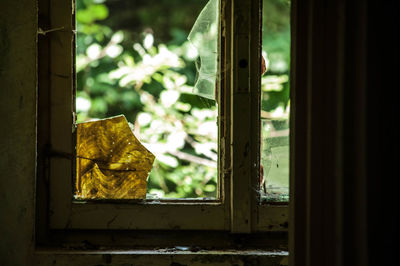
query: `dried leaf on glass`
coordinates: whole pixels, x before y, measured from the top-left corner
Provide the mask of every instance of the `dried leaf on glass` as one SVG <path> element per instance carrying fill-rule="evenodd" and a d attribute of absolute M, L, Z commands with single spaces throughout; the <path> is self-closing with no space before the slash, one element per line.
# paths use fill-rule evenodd
<path fill-rule="evenodd" d="M 141 199 L 146 197 L 147 185 L 147 178 L 155 158 L 155 156 L 143 146 L 135 136 L 130 127 L 124 115 L 111 118 L 77 124 L 77 150 L 76 197 L 86 199 Z"/>

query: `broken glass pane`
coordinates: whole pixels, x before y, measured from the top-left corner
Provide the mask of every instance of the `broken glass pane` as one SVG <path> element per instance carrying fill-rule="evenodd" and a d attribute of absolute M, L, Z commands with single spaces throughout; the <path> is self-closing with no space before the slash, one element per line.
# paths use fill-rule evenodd
<path fill-rule="evenodd" d="M 154 155 L 145 148 L 134 135 L 125 117 L 122 115 L 111 118 L 77 124 L 77 140 L 76 153 L 77 157 L 76 186 L 75 198 L 90 199 L 141 199 L 146 197 L 147 185 L 147 178 L 155 158 Z"/>
<path fill-rule="evenodd" d="M 262 201 L 288 201 L 289 196 L 289 140 L 290 84 L 289 80 L 290 52 L 290 1 L 270 0 L 263 0 L 263 6 L 262 53 L 264 60 L 266 73 L 262 76 L 261 83 L 261 161 L 260 192 Z"/>
<path fill-rule="evenodd" d="M 148 0 L 144 1 L 134 0 L 76 0 L 77 38 L 76 77 L 76 103 L 77 123 L 124 114 L 127 120 L 134 125 L 134 133 L 145 147 L 156 156 L 147 184 L 147 198 L 217 198 L 218 181 L 217 176 L 218 146 L 217 107 L 214 97 L 217 64 L 218 20 L 218 0 Z"/>
<path fill-rule="evenodd" d="M 276 125 L 282 123 L 286 124 L 288 120 L 272 120 L 262 119 L 262 135 L 261 158 L 261 163 L 263 170 L 263 181 L 261 185 L 261 189 L 263 198 L 272 201 L 288 201 L 289 161 L 289 130 L 280 128 L 278 130 Z"/>

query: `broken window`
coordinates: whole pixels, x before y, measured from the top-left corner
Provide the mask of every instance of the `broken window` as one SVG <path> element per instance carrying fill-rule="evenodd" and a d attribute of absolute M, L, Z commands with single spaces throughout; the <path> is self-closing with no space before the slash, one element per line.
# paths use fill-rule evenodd
<path fill-rule="evenodd" d="M 218 230 L 244 233 L 277 230 L 283 230 L 287 220 L 287 207 L 258 203 L 256 195 L 260 190 L 257 181 L 259 177 L 260 140 L 274 135 L 262 134 L 259 118 L 260 98 L 260 15 L 261 1 L 219 1 L 220 20 L 217 33 L 213 21 L 217 17 L 205 11 L 204 24 L 201 19 L 202 10 L 213 10 L 218 1 L 181 0 L 133 1 L 111 0 L 78 0 L 74 9 L 73 2 L 52 0 L 48 10 L 50 25 L 42 28 L 47 40 L 41 51 L 48 51 L 49 57 L 39 61 L 44 64 L 40 86 L 40 123 L 49 127 L 40 143 L 47 159 L 48 179 L 42 183 L 48 185 L 49 227 L 55 229 L 194 230 Z M 134 135 L 137 140 L 136 148 L 129 150 L 124 143 L 134 140 Z M 271 70 L 272 53 L 267 49 L 266 61 Z M 198 34 L 208 42 L 199 45 L 195 42 Z M 196 25 L 205 25 L 192 36 L 191 30 Z M 269 140 L 270 147 L 262 147 L 274 156 L 274 148 Z M 262 108 L 269 115 L 275 107 Z M 140 157 L 129 158 L 138 149 Z M 271 123 L 275 127 L 274 121 L 266 121 L 262 124 Z M 278 73 L 266 72 L 268 77 Z M 135 198 L 147 200 L 124 201 Z M 149 178 L 144 177 L 151 167 Z M 216 31 L 218 38 L 210 38 Z M 211 47 L 202 52 L 206 44 Z M 216 179 L 218 167 L 220 178 Z M 213 74 L 216 65 L 219 71 Z M 112 126 L 111 121 L 120 121 Z M 77 23 L 75 32 L 75 14 Z"/>
<path fill-rule="evenodd" d="M 207 2 L 191 1 L 158 1 L 156 5 L 151 1 L 78 1 L 77 2 L 78 39 L 77 68 L 78 83 L 76 105 L 79 123 L 92 119 L 124 114 L 132 126 L 134 132 L 147 148 L 157 156 L 148 181 L 148 198 L 177 198 L 216 197 L 218 184 L 217 175 L 217 106 L 215 102 L 217 71 L 218 21 L 218 0 L 211 0 Z M 261 160 L 260 193 L 262 200 L 288 201 L 289 159 L 289 64 L 290 50 L 289 1 L 263 0 L 263 54 L 266 73 L 262 77 L 261 104 Z M 77 176 L 77 188 L 84 179 Z M 75 196 L 83 197 L 78 189 Z"/>
<path fill-rule="evenodd" d="M 216 198 L 218 193 L 217 167 L 218 155 L 218 134 L 217 119 L 218 107 L 214 98 L 217 74 L 218 16 L 218 0 L 203 1 L 185 0 L 168 1 L 92 0 L 76 0 L 77 40 L 76 70 L 77 74 L 76 106 L 77 118 L 77 164 L 75 186 L 75 197 L 86 199 L 151 198 Z M 147 150 L 156 156 L 152 167 L 147 164 L 151 158 Z M 114 119 L 125 120 L 129 121 L 123 125 L 113 123 Z M 137 143 L 128 151 L 127 142 Z M 107 119 L 122 114 L 124 118 Z M 146 161 L 146 170 L 141 169 L 143 161 Z M 132 132 L 128 131 L 128 122 L 131 126 Z"/>

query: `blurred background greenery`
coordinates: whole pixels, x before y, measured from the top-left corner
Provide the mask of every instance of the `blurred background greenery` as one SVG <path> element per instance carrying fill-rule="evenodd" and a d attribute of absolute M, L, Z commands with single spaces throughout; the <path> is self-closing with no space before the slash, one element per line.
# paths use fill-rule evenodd
<path fill-rule="evenodd" d="M 77 83 L 76 102 L 77 122 L 123 114 L 132 123 L 135 135 L 157 157 L 149 177 L 148 188 L 149 197 L 162 198 L 182 198 L 217 197 L 217 107 L 215 101 L 193 94 L 193 86 L 197 76 L 195 62 L 198 56 L 196 49 L 188 42 L 187 37 L 197 17 L 208 1 L 201 0 L 76 0 L 77 38 L 77 54 L 76 61 Z M 268 121 L 265 125 L 265 137 L 273 134 L 272 130 L 284 130 L 288 128 L 289 84 L 288 77 L 290 61 L 290 27 L 289 0 L 264 0 L 263 39 L 263 53 L 267 63 L 267 72 L 262 79 L 262 109 Z M 270 147 L 264 147 L 264 150 L 271 151 Z"/>

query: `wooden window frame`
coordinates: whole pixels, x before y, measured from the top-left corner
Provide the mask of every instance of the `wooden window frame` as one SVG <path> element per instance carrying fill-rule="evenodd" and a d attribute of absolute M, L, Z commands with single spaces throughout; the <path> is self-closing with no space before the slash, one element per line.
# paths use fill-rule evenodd
<path fill-rule="evenodd" d="M 45 133 L 39 135 L 38 145 L 40 154 L 38 162 L 43 164 L 38 171 L 38 197 L 40 210 L 48 206 L 47 211 L 38 212 L 48 216 L 48 228 L 53 230 L 88 229 L 104 230 L 108 229 L 131 230 L 213 230 L 237 233 L 248 233 L 278 231 L 287 231 L 288 209 L 287 204 L 260 204 L 257 192 L 257 178 L 259 174 L 260 142 L 260 73 L 262 0 L 239 1 L 220 0 L 221 20 L 220 71 L 221 75 L 219 101 L 219 180 L 221 195 L 219 200 L 209 201 L 190 200 L 98 201 L 74 201 L 72 197 L 73 186 L 72 181 L 74 162 L 74 122 L 75 44 L 74 5 L 73 0 L 47 0 L 42 15 L 48 23 L 40 23 L 48 50 L 47 62 L 39 62 L 39 69 L 43 64 L 48 71 L 39 76 L 39 125 Z M 45 193 L 48 198 L 42 197 L 41 192 Z"/>

